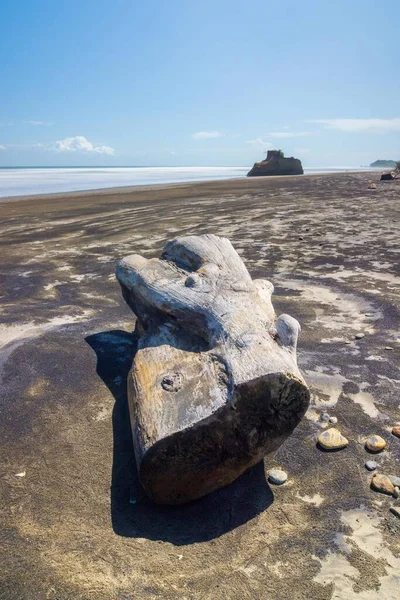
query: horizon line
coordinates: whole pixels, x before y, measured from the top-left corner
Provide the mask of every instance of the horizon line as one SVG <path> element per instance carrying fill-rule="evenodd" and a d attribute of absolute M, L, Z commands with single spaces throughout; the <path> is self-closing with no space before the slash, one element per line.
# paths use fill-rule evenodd
<path fill-rule="evenodd" d="M 55 169 L 60 168 L 64 169 L 105 168 L 184 168 L 249 168 L 249 165 L 104 165 L 98 164 L 100 165 L 0 165 L 0 169 Z M 371 164 L 364 164 L 362 165 L 317 165 L 305 166 L 303 167 L 309 169 L 314 168 L 364 168 L 371 167 Z M 385 162 L 397 162 L 391 159 L 380 159 Z"/>

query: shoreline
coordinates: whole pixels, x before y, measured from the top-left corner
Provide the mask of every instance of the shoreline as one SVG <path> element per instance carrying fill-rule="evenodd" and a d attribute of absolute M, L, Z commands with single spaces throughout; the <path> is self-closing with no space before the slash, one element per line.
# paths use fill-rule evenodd
<path fill-rule="evenodd" d="M 35 200 L 39 201 L 43 199 L 54 200 L 66 199 L 87 196 L 121 195 L 135 193 L 159 191 L 184 188 L 196 186 L 223 185 L 244 182 L 261 182 L 265 183 L 268 181 L 296 180 L 304 178 L 329 177 L 359 175 L 368 175 L 377 173 L 381 171 L 371 169 L 370 171 L 352 171 L 305 173 L 302 175 L 284 175 L 260 177 L 238 177 L 222 179 L 214 179 L 187 181 L 166 183 L 157 183 L 137 185 L 107 187 L 61 192 L 53 192 L 34 194 L 27 194 L 15 196 L 0 196 L 0 204 L 5 203 Z"/>

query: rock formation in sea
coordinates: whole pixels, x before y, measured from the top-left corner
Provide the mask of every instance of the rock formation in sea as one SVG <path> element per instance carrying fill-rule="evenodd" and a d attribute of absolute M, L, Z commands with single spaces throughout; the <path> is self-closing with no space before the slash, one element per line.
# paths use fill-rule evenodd
<path fill-rule="evenodd" d="M 248 173 L 247 176 L 266 176 L 289 175 L 296 175 L 303 174 L 303 168 L 300 160 L 293 157 L 288 158 L 284 157 L 283 152 L 279 150 L 269 150 L 266 159 L 260 162 L 255 163 L 252 168 Z"/>

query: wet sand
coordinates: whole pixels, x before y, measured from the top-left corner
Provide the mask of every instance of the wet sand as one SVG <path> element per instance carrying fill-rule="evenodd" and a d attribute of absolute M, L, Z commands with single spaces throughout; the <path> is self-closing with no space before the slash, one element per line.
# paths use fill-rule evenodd
<path fill-rule="evenodd" d="M 14 199 L 0 203 L 1 324 L 0 329 L 2 508 L 0 599 L 31 600 L 235 599 L 397 599 L 400 582 L 400 520 L 388 511 L 400 501 L 370 490 L 371 475 L 363 465 L 370 457 L 363 447 L 366 436 L 376 432 L 388 441 L 388 449 L 376 458 L 382 472 L 400 476 L 400 440 L 390 434 L 391 426 L 400 419 L 400 181 L 377 183 L 377 190 L 368 190 L 368 182 L 379 176 L 365 173 L 209 182 Z M 269 278 L 275 285 L 274 303 L 277 313 L 287 312 L 300 320 L 302 331 L 298 350 L 299 364 L 312 391 L 312 404 L 303 422 L 277 453 L 249 471 L 232 485 L 186 507 L 164 508 L 153 506 L 145 497 L 136 479 L 126 400 L 126 376 L 135 350 L 134 317 L 123 301 L 114 274 L 116 260 L 132 252 L 156 257 L 167 240 L 178 235 L 212 233 L 228 237 L 242 256 L 252 276 Z M 316 448 L 316 437 L 326 425 L 318 418 L 324 409 L 338 418 L 338 428 L 351 441 L 347 449 L 327 454 Z M 277 465 L 289 473 L 288 484 L 278 487 L 267 484 L 266 472 Z M 353 339 L 358 332 L 366 333 L 362 340 Z"/>

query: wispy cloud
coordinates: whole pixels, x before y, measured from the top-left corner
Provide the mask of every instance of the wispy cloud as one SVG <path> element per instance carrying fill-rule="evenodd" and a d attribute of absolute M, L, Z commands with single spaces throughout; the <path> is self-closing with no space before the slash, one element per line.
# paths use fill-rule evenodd
<path fill-rule="evenodd" d="M 298 147 L 293 149 L 296 154 L 302 154 L 300 155 L 308 154 L 310 151 L 310 149 L 305 147 Z"/>
<path fill-rule="evenodd" d="M 269 143 L 271 142 L 266 141 L 261 138 L 257 138 L 255 139 L 246 141 L 246 144 L 252 145 L 254 146 L 259 145 L 266 149 L 270 149 L 274 148 L 273 144 Z"/>
<path fill-rule="evenodd" d="M 19 150 L 23 150 L 35 148 L 42 148 L 46 150 L 53 150 L 54 152 L 55 147 L 53 142 L 53 144 L 31 143 L 7 143 L 6 145 L 6 149 Z"/>
<path fill-rule="evenodd" d="M 56 140 L 55 147 L 56 152 L 74 152 L 93 153 L 110 155 L 114 155 L 115 150 L 109 146 L 103 145 L 95 145 L 91 142 L 84 136 L 76 136 L 74 137 L 68 137 L 63 140 L 57 141 Z"/>
<path fill-rule="evenodd" d="M 196 133 L 192 134 L 192 138 L 197 140 L 208 139 L 219 138 L 224 136 L 224 134 L 218 131 L 201 131 Z"/>
<path fill-rule="evenodd" d="M 6 149 L 4 145 L 0 144 L 0 150 L 5 150 Z"/>
<path fill-rule="evenodd" d="M 28 120 L 23 122 L 26 124 L 27 124 L 35 126 L 51 126 L 55 123 L 51 122 L 35 120 Z"/>
<path fill-rule="evenodd" d="M 271 132 L 267 134 L 268 137 L 285 139 L 283 138 L 294 138 L 306 136 L 310 135 L 310 133 L 306 131 L 301 132 L 285 131 L 279 131 L 277 132 Z"/>
<path fill-rule="evenodd" d="M 384 119 L 377 118 L 367 119 L 358 119 L 339 118 L 335 119 L 318 119 L 307 121 L 307 122 L 320 124 L 324 125 L 326 129 L 334 129 L 347 132 L 366 132 L 379 133 L 396 132 L 400 131 L 400 118 Z"/>
<path fill-rule="evenodd" d="M 37 120 L 25 120 L 20 122 L 23 122 L 22 123 L 34 126 L 53 126 L 54 124 L 53 122 Z M 16 124 L 12 121 L 0 121 L 0 127 L 8 127 L 13 126 L 19 123 L 20 123 L 19 120 Z"/>

